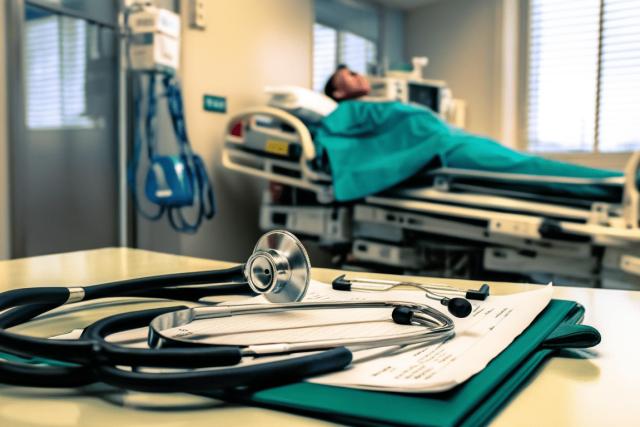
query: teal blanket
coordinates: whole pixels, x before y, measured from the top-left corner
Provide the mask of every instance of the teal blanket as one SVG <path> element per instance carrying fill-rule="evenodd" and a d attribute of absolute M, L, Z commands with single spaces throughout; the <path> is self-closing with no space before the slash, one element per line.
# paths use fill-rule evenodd
<path fill-rule="evenodd" d="M 622 176 L 620 172 L 589 168 L 543 158 L 515 151 L 487 138 L 473 135 L 447 125 L 435 114 L 426 108 L 394 102 L 379 102 L 345 101 L 331 114 L 324 119 L 316 130 L 314 140 L 319 153 L 328 156 L 333 179 L 336 199 L 340 201 L 354 200 L 382 191 L 402 182 L 428 168 L 446 167 L 511 173 L 591 178 Z M 538 184 L 556 194 L 566 194 L 588 198 L 607 198 L 610 188 L 584 185 Z"/>

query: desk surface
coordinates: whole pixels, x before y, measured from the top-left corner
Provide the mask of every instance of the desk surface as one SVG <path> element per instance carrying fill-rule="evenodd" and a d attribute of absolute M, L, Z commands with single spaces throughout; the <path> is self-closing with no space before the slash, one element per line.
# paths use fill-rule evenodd
<path fill-rule="evenodd" d="M 524 425 L 633 425 L 640 421 L 640 368 L 640 342 L 637 329 L 640 324 L 640 292 L 556 287 L 553 297 L 576 300 L 586 307 L 586 323 L 596 326 L 602 332 L 603 342 L 589 351 L 582 351 L 551 359 L 530 382 L 494 420 L 493 424 L 501 426 Z M 99 389 L 91 396 L 72 390 L 32 389 L 0 385 L 0 426 L 110 426 L 119 425 L 149 427 L 207 426 L 216 425 L 234 426 L 261 425 L 328 425 L 322 421 L 264 409 L 236 406 L 183 394 L 160 395 L 137 393 L 123 393 Z M 26 286 L 85 285 L 138 276 L 216 268 L 228 264 L 215 261 L 129 249 L 109 248 L 0 262 L 0 291 Z M 124 310 L 121 304 L 101 304 L 96 310 L 75 312 L 47 321 L 36 321 L 22 330 L 33 335 L 53 335 L 87 325 L 97 318 Z M 492 292 L 497 294 L 521 291 L 531 285 L 492 283 Z M 315 279 L 329 281 L 337 275 L 337 270 L 315 269 L 312 274 Z M 139 309 L 143 304 L 129 302 L 127 309 Z M 454 284 L 464 285 L 464 281 L 438 279 Z M 144 308 L 162 303 L 145 303 Z"/>

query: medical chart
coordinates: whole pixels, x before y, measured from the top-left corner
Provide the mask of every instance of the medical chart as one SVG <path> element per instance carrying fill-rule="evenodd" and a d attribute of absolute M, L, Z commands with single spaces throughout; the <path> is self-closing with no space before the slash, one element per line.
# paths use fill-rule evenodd
<path fill-rule="evenodd" d="M 414 345 L 403 347 L 388 347 L 354 352 L 354 362 L 351 367 L 343 371 L 313 378 L 308 381 L 325 384 L 375 390 L 413 393 L 446 391 L 465 381 L 480 371 L 530 325 L 533 320 L 549 303 L 552 293 L 552 285 L 547 285 L 531 291 L 501 296 L 492 295 L 485 301 L 472 301 L 473 310 L 469 317 L 462 319 L 454 318 L 456 333 L 455 337 L 443 343 L 426 346 Z M 410 291 L 366 292 L 349 292 L 333 290 L 330 285 L 312 281 L 304 301 L 340 301 L 377 300 L 421 302 L 446 313 L 446 307 L 426 298 L 422 292 Z M 342 332 L 332 326 L 330 333 L 337 333 L 341 338 L 353 334 L 357 336 L 381 335 L 405 331 L 408 326 L 394 324 L 390 319 L 390 309 L 359 309 L 375 323 L 362 322 L 357 331 L 351 325 Z M 358 319 L 363 320 L 354 311 L 350 310 L 332 310 L 329 316 L 326 310 L 313 314 L 320 322 L 345 323 Z M 201 321 L 193 324 L 196 333 L 207 327 Z M 244 301 L 250 303 L 265 301 L 264 297 L 260 296 Z M 281 326 L 279 321 L 274 324 L 266 322 L 259 327 Z M 291 331 L 284 331 L 289 339 Z M 299 313 L 289 313 L 296 318 Z"/>
<path fill-rule="evenodd" d="M 342 371 L 312 378 L 307 381 L 330 385 L 373 390 L 410 393 L 440 392 L 448 390 L 465 381 L 480 371 L 530 325 L 536 316 L 544 309 L 551 299 L 552 285 L 547 285 L 531 291 L 507 295 L 492 295 L 485 301 L 472 301 L 473 311 L 466 319 L 454 318 L 456 335 L 448 341 L 430 345 L 418 344 L 367 349 L 351 348 L 354 356 L 352 366 Z M 216 344 L 241 345 L 305 341 L 330 338 L 341 339 L 360 337 L 375 337 L 406 333 L 408 328 L 423 328 L 419 326 L 398 325 L 391 321 L 391 308 L 360 308 L 356 309 L 329 309 L 235 316 L 199 320 L 177 328 L 165 330 L 165 334 Z M 421 291 L 351 292 L 333 290 L 329 284 L 312 281 L 304 301 L 398 301 L 419 302 L 446 313 L 446 308 L 437 301 L 428 300 Z M 135 347 L 146 347 L 146 327 L 111 335 L 107 340 Z M 233 302 L 231 304 L 248 304 L 269 303 L 262 295 Z M 283 356 L 276 357 L 244 358 L 243 364 L 266 362 Z M 57 338 L 73 338 L 74 333 Z"/>

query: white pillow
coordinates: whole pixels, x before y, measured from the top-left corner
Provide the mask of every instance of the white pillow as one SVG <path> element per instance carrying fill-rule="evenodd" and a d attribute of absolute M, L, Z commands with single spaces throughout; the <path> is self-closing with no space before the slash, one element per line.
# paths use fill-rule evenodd
<path fill-rule="evenodd" d="M 271 96 L 268 105 L 277 108 L 283 109 L 291 113 L 308 122 L 318 122 L 335 110 L 338 104 L 334 100 L 323 94 L 301 87 L 285 85 L 281 86 L 269 86 L 265 87 L 265 92 Z"/>

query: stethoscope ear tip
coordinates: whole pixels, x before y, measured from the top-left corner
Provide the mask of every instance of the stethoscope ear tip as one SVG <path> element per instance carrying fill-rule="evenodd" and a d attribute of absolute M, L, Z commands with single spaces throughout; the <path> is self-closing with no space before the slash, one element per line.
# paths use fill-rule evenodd
<path fill-rule="evenodd" d="M 450 313 L 454 316 L 460 318 L 464 318 L 468 316 L 472 311 L 472 305 L 467 299 L 463 298 L 456 297 L 448 300 L 446 305 Z"/>

